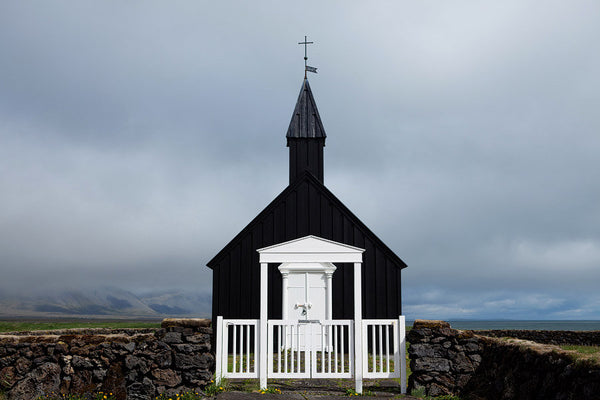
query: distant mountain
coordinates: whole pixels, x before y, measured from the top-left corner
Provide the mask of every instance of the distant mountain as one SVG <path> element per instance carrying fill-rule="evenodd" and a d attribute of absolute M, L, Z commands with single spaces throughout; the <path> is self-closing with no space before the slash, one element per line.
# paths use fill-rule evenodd
<path fill-rule="evenodd" d="M 154 318 L 159 319 L 169 316 L 192 317 L 204 317 L 210 315 L 211 301 L 211 296 L 206 294 L 187 293 L 183 291 L 166 291 L 147 293 L 142 296 L 138 296 L 128 291 L 112 287 L 105 287 L 96 289 L 86 290 L 81 289 L 53 290 L 44 293 L 9 295 L 5 293 L 0 293 L 0 317 L 42 317 L 46 318 L 53 317 L 108 318 Z"/>
<path fill-rule="evenodd" d="M 212 304 L 212 298 L 210 294 L 201 293 L 195 293 L 183 291 L 164 291 L 147 293 L 139 296 L 141 301 L 155 311 L 162 314 L 210 316 Z"/>

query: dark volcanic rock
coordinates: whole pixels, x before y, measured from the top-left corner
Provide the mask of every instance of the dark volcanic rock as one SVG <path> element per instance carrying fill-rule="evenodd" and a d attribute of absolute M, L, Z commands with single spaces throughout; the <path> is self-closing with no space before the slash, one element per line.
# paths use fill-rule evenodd
<path fill-rule="evenodd" d="M 409 379 L 409 390 L 423 388 L 428 396 L 435 396 L 457 394 L 464 398 L 498 400 L 544 399 L 557 399 L 600 400 L 600 365 L 598 361 L 577 359 L 559 348 L 516 340 L 509 341 L 476 335 L 472 332 L 452 330 L 447 323 L 437 321 L 416 321 L 407 338 L 411 343 L 409 350 L 413 372 Z M 556 340 L 557 335 L 542 333 L 534 334 L 526 333 L 522 336 L 533 336 Z M 584 341 L 592 342 L 596 340 L 588 331 L 582 335 Z"/>
<path fill-rule="evenodd" d="M 210 352 L 211 330 L 204 321 L 195 321 L 179 326 L 171 321 L 166 328 L 137 330 L 132 329 L 108 330 L 104 329 L 66 330 L 60 334 L 47 334 L 40 332 L 30 335 L 0 335 L 0 389 L 5 391 L 8 400 L 34 400 L 49 393 L 94 393 L 101 391 L 113 394 L 117 400 L 136 399 L 152 399 L 162 392 L 176 393 L 187 390 L 201 390 L 210 382 L 214 369 L 214 357 Z"/>
<path fill-rule="evenodd" d="M 173 387 L 179 385 L 182 380 L 181 378 L 175 371 L 167 369 L 156 369 L 152 371 L 152 375 L 154 378 L 154 383 L 157 385 L 161 385 L 169 387 Z"/>
<path fill-rule="evenodd" d="M 155 386 L 149 378 L 144 378 L 142 382 L 137 382 L 132 384 L 127 387 L 127 400 L 148 400 L 153 398 L 155 394 L 156 390 Z"/>

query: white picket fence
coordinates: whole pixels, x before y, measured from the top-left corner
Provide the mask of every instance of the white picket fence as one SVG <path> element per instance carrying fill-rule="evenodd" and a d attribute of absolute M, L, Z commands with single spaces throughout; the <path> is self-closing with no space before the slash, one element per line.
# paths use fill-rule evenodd
<path fill-rule="evenodd" d="M 402 383 L 406 381 L 405 326 L 403 316 L 396 320 L 388 319 L 363 320 L 363 335 L 364 349 L 362 353 L 363 361 L 363 374 L 364 378 L 401 378 Z"/>
<path fill-rule="evenodd" d="M 216 330 L 216 374 L 217 379 L 226 378 L 258 378 L 258 336 L 259 320 L 253 319 L 229 319 L 225 320 L 218 316 Z M 229 347 L 230 339 L 232 343 Z"/>
<path fill-rule="evenodd" d="M 353 340 L 354 334 L 352 320 L 341 320 L 321 321 L 317 323 L 299 323 L 298 321 L 268 320 L 268 377 L 277 378 L 348 378 L 352 377 L 354 357 Z"/>
<path fill-rule="evenodd" d="M 403 315 L 397 319 L 362 320 L 362 360 L 355 360 L 354 353 L 355 325 L 353 320 L 334 320 L 301 322 L 297 321 L 269 320 L 267 327 L 267 378 L 354 378 L 355 362 L 362 362 L 363 378 L 400 378 L 403 394 L 406 388 L 405 322 Z M 218 316 L 216 327 L 216 376 L 218 380 L 222 378 L 259 378 L 259 319 L 224 319 Z"/>

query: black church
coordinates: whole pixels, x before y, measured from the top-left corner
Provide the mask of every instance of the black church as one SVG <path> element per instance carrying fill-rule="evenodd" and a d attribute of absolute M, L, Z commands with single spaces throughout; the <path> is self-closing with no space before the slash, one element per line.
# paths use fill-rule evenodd
<path fill-rule="evenodd" d="M 363 318 L 375 319 L 386 318 L 396 318 L 402 314 L 401 303 L 401 272 L 407 265 L 347 208 L 324 184 L 324 165 L 323 152 L 326 136 L 307 78 L 303 82 L 286 136 L 289 149 L 289 185 L 206 265 L 213 270 L 213 293 L 212 316 L 214 322 L 219 315 L 225 318 L 258 318 L 260 313 L 260 270 L 258 249 L 309 235 L 313 235 L 364 249 L 362 275 L 362 302 Z M 336 264 L 337 268 L 333 276 L 333 319 L 352 319 L 354 314 L 353 281 L 353 269 L 351 264 Z M 278 319 L 282 318 L 282 278 L 276 264 L 269 264 L 268 281 L 268 319 Z"/>

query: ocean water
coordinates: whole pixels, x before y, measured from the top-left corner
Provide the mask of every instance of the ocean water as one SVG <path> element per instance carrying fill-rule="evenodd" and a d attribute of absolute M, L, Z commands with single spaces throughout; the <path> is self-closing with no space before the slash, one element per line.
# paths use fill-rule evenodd
<path fill-rule="evenodd" d="M 596 330 L 600 330 L 600 320 L 459 320 L 455 321 L 449 320 L 452 328 L 464 330 L 493 330 L 506 329 L 529 330 L 568 330 L 573 331 Z M 414 321 L 407 321 L 406 326 L 411 327 Z"/>

